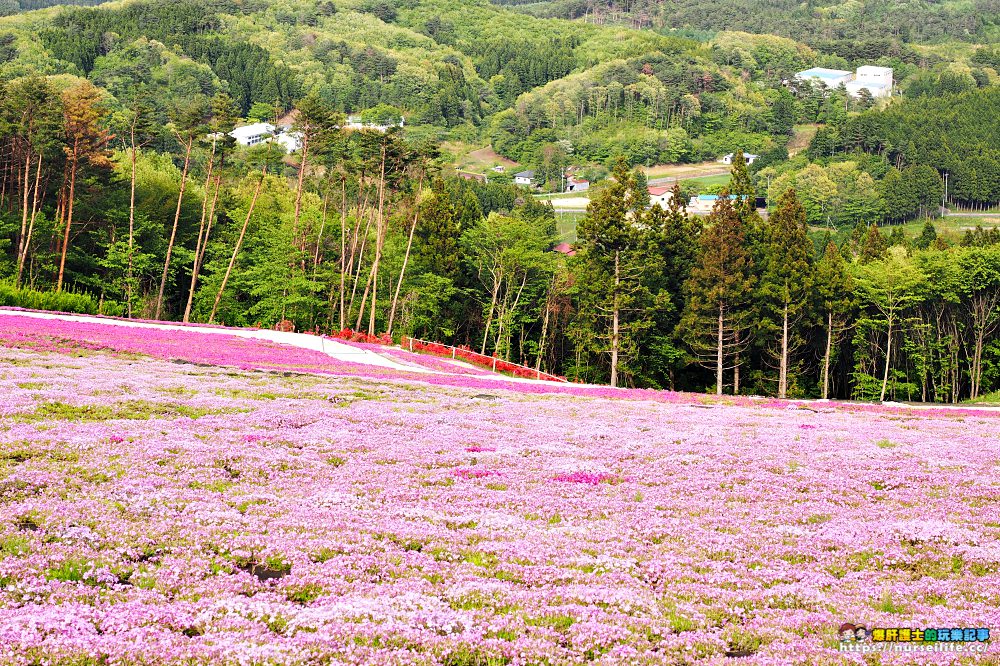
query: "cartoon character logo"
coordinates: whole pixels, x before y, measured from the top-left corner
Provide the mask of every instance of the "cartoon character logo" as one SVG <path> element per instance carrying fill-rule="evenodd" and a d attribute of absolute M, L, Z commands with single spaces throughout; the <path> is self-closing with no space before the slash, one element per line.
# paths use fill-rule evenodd
<path fill-rule="evenodd" d="M 851 623 L 845 623 L 840 626 L 838 631 L 841 642 L 859 642 L 867 640 L 870 634 L 864 625 L 855 625 Z"/>

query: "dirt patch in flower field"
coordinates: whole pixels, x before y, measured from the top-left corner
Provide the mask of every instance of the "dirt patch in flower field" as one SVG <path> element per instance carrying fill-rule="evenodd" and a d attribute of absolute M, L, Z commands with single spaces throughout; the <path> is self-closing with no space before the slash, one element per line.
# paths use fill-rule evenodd
<path fill-rule="evenodd" d="M 773 401 L 725 405 L 677 395 L 668 401 L 610 398 L 599 392 L 522 393 L 470 385 L 432 385 L 418 378 L 270 372 L 271 366 L 301 367 L 297 350 L 239 350 L 268 368 L 220 368 L 92 349 L 82 358 L 62 343 L 52 348 L 6 345 L 0 361 L 0 662 L 168 664 L 313 663 L 385 664 L 674 663 L 856 663 L 839 649 L 838 627 L 845 622 L 872 627 L 997 627 L 1000 623 L 998 420 L 987 415 L 812 408 Z M 954 653 L 926 653 L 919 663 L 963 663 Z M 882 663 L 914 663 L 911 654 L 885 655 Z M 218 361 L 221 350 L 200 351 Z"/>

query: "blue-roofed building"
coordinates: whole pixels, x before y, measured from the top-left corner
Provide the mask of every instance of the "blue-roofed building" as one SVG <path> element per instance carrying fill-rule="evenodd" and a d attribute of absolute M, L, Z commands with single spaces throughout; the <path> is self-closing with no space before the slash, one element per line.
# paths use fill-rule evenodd
<path fill-rule="evenodd" d="M 866 89 L 875 98 L 887 97 L 892 94 L 893 84 L 893 68 L 866 65 L 859 67 L 853 72 L 816 67 L 797 73 L 795 78 L 800 81 L 822 82 L 829 88 L 835 88 L 843 84 L 849 94 L 855 97 L 861 96 L 861 90 Z"/>
<path fill-rule="evenodd" d="M 709 194 L 702 194 L 691 198 L 687 207 L 688 212 L 695 214 L 706 214 L 710 213 L 721 195 Z M 739 197 L 736 195 L 728 195 L 728 200 L 735 200 Z"/>
<path fill-rule="evenodd" d="M 815 67 L 798 73 L 795 77 L 801 80 L 810 80 L 823 83 L 828 87 L 833 88 L 837 87 L 842 83 L 846 84 L 854 78 L 854 73 L 843 70 L 837 70 L 819 67 Z"/>

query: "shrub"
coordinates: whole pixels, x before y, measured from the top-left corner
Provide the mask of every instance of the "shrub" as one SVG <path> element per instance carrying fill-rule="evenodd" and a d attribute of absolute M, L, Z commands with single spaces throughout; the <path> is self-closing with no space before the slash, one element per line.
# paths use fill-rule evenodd
<path fill-rule="evenodd" d="M 0 306 L 25 308 L 26 309 L 65 312 L 84 314 L 104 314 L 116 316 L 121 316 L 123 309 L 121 305 L 112 301 L 98 302 L 88 293 L 77 293 L 70 291 L 41 291 L 25 288 L 19 288 L 9 282 L 0 282 Z"/>

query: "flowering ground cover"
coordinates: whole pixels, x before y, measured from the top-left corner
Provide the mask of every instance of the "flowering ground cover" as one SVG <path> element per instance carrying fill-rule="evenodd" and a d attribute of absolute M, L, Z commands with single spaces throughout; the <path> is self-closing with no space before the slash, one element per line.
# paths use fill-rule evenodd
<path fill-rule="evenodd" d="M 838 651 L 837 627 L 843 622 L 889 627 L 1000 627 L 1000 451 L 1000 420 L 989 414 L 810 408 L 774 403 L 705 404 L 686 395 L 647 401 L 648 393 L 608 393 L 567 386 L 532 393 L 539 385 L 489 384 L 428 384 L 423 377 L 332 374 L 298 350 L 258 343 L 238 350 L 243 367 L 213 341 L 193 363 L 168 362 L 191 345 L 123 340 L 105 331 L 0 333 L 0 664 L 575 664 L 856 664 L 858 657 Z M 989 663 L 986 656 L 884 654 L 879 663 Z"/>

